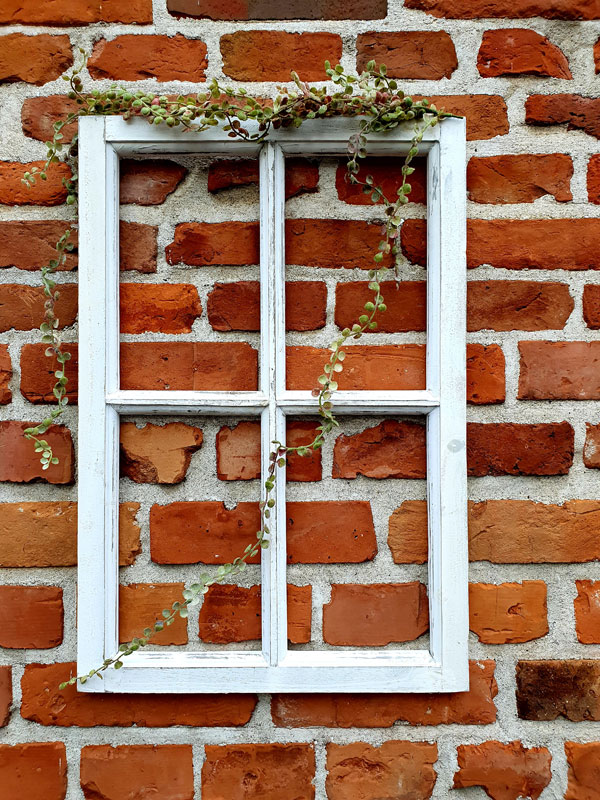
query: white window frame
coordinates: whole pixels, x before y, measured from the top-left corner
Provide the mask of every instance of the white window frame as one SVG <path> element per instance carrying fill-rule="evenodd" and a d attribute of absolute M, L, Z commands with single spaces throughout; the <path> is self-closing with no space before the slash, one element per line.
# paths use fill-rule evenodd
<path fill-rule="evenodd" d="M 356 119 L 314 120 L 297 129 L 272 131 L 265 143 L 232 140 L 217 127 L 198 134 L 116 117 L 88 117 L 79 121 L 79 364 L 78 625 L 78 673 L 84 675 L 118 650 L 118 604 L 119 414 L 221 415 L 260 416 L 262 421 L 262 476 L 264 485 L 272 439 L 285 440 L 285 415 L 316 414 L 317 402 L 310 392 L 285 390 L 284 249 L 284 160 L 286 155 L 325 156 L 344 155 L 349 136 L 360 128 Z M 287 649 L 285 470 L 278 470 L 275 490 L 276 512 L 270 519 L 271 547 L 262 552 L 262 651 L 140 651 L 124 659 L 123 669 L 109 670 L 78 688 L 86 692 L 429 692 L 462 691 L 468 688 L 468 604 L 467 561 L 465 313 L 466 281 L 466 249 L 465 120 L 448 119 L 425 133 L 419 152 L 428 155 L 427 314 L 426 390 L 419 391 L 337 391 L 333 400 L 338 415 L 426 415 L 428 509 L 430 650 L 391 649 L 300 651 Z M 255 392 L 125 391 L 119 390 L 119 260 L 118 255 L 119 157 L 164 154 L 237 154 L 260 159 L 260 279 L 261 283 L 260 388 Z M 390 133 L 370 135 L 369 152 L 374 155 L 401 156 L 409 149 L 413 126 L 400 126 Z"/>

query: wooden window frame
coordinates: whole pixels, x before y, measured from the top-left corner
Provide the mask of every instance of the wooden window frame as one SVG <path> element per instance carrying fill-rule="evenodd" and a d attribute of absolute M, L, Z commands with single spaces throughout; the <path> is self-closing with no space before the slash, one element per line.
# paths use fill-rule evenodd
<path fill-rule="evenodd" d="M 272 131 L 265 143 L 232 140 L 217 127 L 199 134 L 113 117 L 87 117 L 79 121 L 79 369 L 78 626 L 78 674 L 85 674 L 118 650 L 118 604 L 119 414 L 219 415 L 260 416 L 262 421 L 262 473 L 264 482 L 272 439 L 285 440 L 285 416 L 315 413 L 317 401 L 310 392 L 285 390 L 284 158 L 288 155 L 323 156 L 344 155 L 349 136 L 360 129 L 357 119 L 314 120 L 297 129 Z M 424 391 L 337 391 L 334 399 L 337 415 L 426 415 L 430 650 L 359 649 L 355 650 L 289 651 L 287 643 L 285 470 L 278 470 L 275 492 L 276 512 L 270 520 L 272 546 L 262 553 L 262 651 L 140 651 L 124 659 L 124 668 L 90 680 L 78 689 L 85 692 L 448 692 L 468 689 L 468 598 L 467 565 L 465 303 L 466 291 L 466 250 L 465 121 L 451 118 L 427 131 L 419 150 L 428 157 L 427 300 L 427 385 Z M 259 392 L 127 391 L 119 390 L 119 157 L 164 154 L 238 154 L 260 159 L 260 196 L 261 368 Z M 400 126 L 391 132 L 370 136 L 369 151 L 372 155 L 400 156 L 409 150 L 413 127 Z"/>

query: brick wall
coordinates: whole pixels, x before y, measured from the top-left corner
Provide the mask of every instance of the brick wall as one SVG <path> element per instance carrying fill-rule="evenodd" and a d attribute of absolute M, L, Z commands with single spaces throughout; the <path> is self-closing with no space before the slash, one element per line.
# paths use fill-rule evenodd
<path fill-rule="evenodd" d="M 158 797 L 167 800 L 305 800 L 394 800 L 473 797 L 590 800 L 600 796 L 600 544 L 597 470 L 600 463 L 600 365 L 600 164 L 598 0 L 339 0 L 286 3 L 273 0 L 4 0 L 0 9 L 0 502 L 0 784 L 8 800 Z M 43 474 L 21 430 L 49 406 L 53 373 L 35 332 L 43 310 L 39 272 L 70 217 L 58 167 L 30 192 L 19 182 L 26 165 L 40 162 L 53 121 L 69 107 L 59 75 L 71 65 L 78 46 L 92 52 L 85 89 L 121 80 L 171 93 L 194 91 L 211 77 L 246 82 L 257 95 L 270 93 L 293 67 L 307 80 L 319 80 L 325 57 L 354 71 L 374 57 L 411 92 L 468 117 L 468 413 L 471 689 L 459 695 L 93 696 L 57 690 L 75 658 L 76 486 L 76 379 L 64 423 L 49 435 L 61 463 Z M 256 164 L 167 159 L 122 163 L 121 295 L 123 388 L 255 388 L 258 338 Z M 423 428 L 412 420 L 354 420 L 324 455 L 290 465 L 288 633 L 293 647 L 373 646 L 426 640 L 426 515 L 423 490 Z M 138 620 L 173 600 L 200 563 L 214 564 L 237 555 L 257 528 L 257 426 L 252 420 L 198 421 L 128 419 L 122 427 L 121 566 L 121 636 L 136 634 Z M 311 389 L 329 339 L 355 317 L 365 299 L 364 269 L 379 238 L 374 211 L 345 182 L 336 162 L 288 163 L 288 387 Z M 424 177 L 418 170 L 402 236 L 405 282 L 387 293 L 380 331 L 353 348 L 340 381 L 341 388 L 418 388 L 424 383 Z M 256 565 L 239 585 L 212 589 L 196 618 L 166 630 L 158 646 L 257 647 L 260 592 Z M 60 319 L 77 369 L 76 251 L 61 274 Z M 394 185 L 394 164 L 378 161 L 369 167 L 390 190 Z M 297 419 L 287 433 L 296 444 L 307 440 L 312 423 Z M 198 490 L 209 471 L 209 490 Z"/>

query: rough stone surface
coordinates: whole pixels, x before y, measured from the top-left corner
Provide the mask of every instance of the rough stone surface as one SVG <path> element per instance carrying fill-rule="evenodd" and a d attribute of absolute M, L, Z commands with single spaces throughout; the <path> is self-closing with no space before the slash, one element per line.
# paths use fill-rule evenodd
<path fill-rule="evenodd" d="M 467 325 L 469 332 L 485 329 L 499 331 L 522 330 L 530 331 L 563 328 L 574 308 L 574 302 L 567 283 L 543 281 L 493 280 L 489 281 L 469 281 L 467 287 Z M 598 301 L 600 311 L 600 295 Z"/>
<path fill-rule="evenodd" d="M 530 155 L 506 155 L 482 157 L 474 157 L 469 160 L 467 170 L 467 183 L 469 200 L 484 204 L 531 203 L 541 196 L 552 195 L 557 202 L 567 202 L 573 200 L 570 187 L 573 170 L 573 164 L 570 156 L 563 154 L 542 155 L 532 154 Z"/>
<path fill-rule="evenodd" d="M 332 478 L 356 478 L 359 474 L 372 478 L 426 478 L 425 429 L 421 424 L 410 422 L 400 422 L 393 420 L 387 420 L 374 427 L 368 428 L 361 433 L 350 436 L 343 434 L 337 438 L 334 448 Z"/>
<path fill-rule="evenodd" d="M 520 28 L 489 30 L 484 33 L 477 59 L 478 72 L 484 77 L 523 75 L 544 76 L 565 79 L 573 79 L 567 59 L 562 51 L 546 37 L 532 30 Z"/>
<path fill-rule="evenodd" d="M 453 788 L 467 788 L 480 785 L 492 800 L 517 800 L 521 798 L 537 799 L 552 780 L 550 751 L 544 747 L 525 748 L 520 741 L 514 741 L 504 744 L 498 741 L 488 741 L 478 745 L 458 745 L 458 770 L 455 774 Z"/>
<path fill-rule="evenodd" d="M 65 800 L 67 788 L 67 762 L 65 745 L 60 742 L 33 742 L 14 744 L 0 744 L 0 780 L 7 800 L 22 798 L 29 800 Z"/>
<path fill-rule="evenodd" d="M 388 75 L 395 78 L 408 79 L 437 80 L 450 77 L 458 65 L 454 44 L 449 34 L 444 31 L 395 31 L 390 33 L 376 33 L 372 32 L 361 34 L 357 37 L 357 71 L 362 72 L 369 61 L 375 60 L 377 69 L 382 63 L 386 66 Z"/>
<path fill-rule="evenodd" d="M 91 76 L 94 80 L 108 79 L 128 81 L 135 81 L 155 78 L 159 81 L 182 81 L 201 82 L 205 80 L 205 70 L 207 66 L 207 49 L 205 43 L 199 39 L 187 38 L 181 34 L 173 36 L 132 34 L 119 36 L 111 41 L 100 39 L 95 44 L 87 65 Z"/>
<path fill-rule="evenodd" d="M 523 341 L 519 343 L 520 363 L 520 373 L 518 395 L 519 400 L 595 400 L 600 399 L 600 342 L 569 342 Z"/>
<path fill-rule="evenodd" d="M 568 764 L 568 786 L 564 796 L 566 800 L 594 800 L 594 796 L 597 792 L 600 780 L 600 742 L 582 743 L 567 741 L 564 746 Z"/>
<path fill-rule="evenodd" d="M 47 649 L 55 647 L 63 641 L 63 590 L 55 586 L 6 586 L 0 586 L 0 606 L 3 610 L 4 621 L 0 633 L 0 647 L 12 649 Z"/>
<path fill-rule="evenodd" d="M 122 422 L 120 428 L 121 474 L 138 483 L 177 484 L 185 479 L 193 454 L 201 448 L 203 440 L 202 429 L 178 422 L 168 423 L 163 426 L 149 423 L 139 429 L 134 422 Z"/>
<path fill-rule="evenodd" d="M 600 581 L 584 580 L 576 580 L 577 596 L 574 600 L 575 624 L 578 641 L 585 644 L 600 644 Z"/>
<path fill-rule="evenodd" d="M 191 332 L 194 321 L 201 315 L 202 309 L 197 288 L 191 284 L 152 284 L 126 283 L 120 282 L 120 324 L 122 333 L 130 333 L 155 332 L 173 334 Z"/>
<path fill-rule="evenodd" d="M 149 626 L 155 621 L 162 618 L 161 611 L 165 608 L 171 608 L 173 602 L 182 600 L 182 592 L 185 587 L 185 583 L 165 583 L 161 584 L 147 583 L 132 583 L 119 585 L 119 642 L 129 642 L 135 637 L 139 637 L 143 628 Z M 186 620 L 176 615 L 173 624 L 154 634 L 152 641 L 152 645 L 185 645 L 188 641 Z"/>
<path fill-rule="evenodd" d="M 32 36 L 19 33 L 3 35 L 0 39 L 0 84 L 21 81 L 39 86 L 56 79 L 73 64 L 73 58 L 69 36 L 54 36 L 43 34 Z"/>
<path fill-rule="evenodd" d="M 586 720 L 596 721 L 600 720 L 600 700 L 598 696 L 598 685 L 600 678 L 600 661 L 590 659 L 574 660 L 552 660 L 518 661 L 516 669 L 517 690 L 516 695 L 518 716 L 523 720 L 547 721 L 554 720 L 561 716 L 574 722 Z"/>
<path fill-rule="evenodd" d="M 475 633 L 480 641 L 487 644 L 501 644 L 526 642 L 543 637 L 548 633 L 548 627 L 546 597 L 547 591 L 545 581 L 523 581 L 523 583 L 505 583 L 499 584 L 471 583 L 469 587 L 470 619 L 470 630 Z"/>

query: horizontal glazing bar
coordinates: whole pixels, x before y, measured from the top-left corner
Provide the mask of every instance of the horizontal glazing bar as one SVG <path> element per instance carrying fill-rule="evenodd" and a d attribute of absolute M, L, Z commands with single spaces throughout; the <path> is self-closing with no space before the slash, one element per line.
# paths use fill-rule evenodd
<path fill-rule="evenodd" d="M 439 407 L 439 399 L 426 391 L 395 391 L 391 392 L 381 391 L 337 391 L 332 398 L 333 407 L 337 413 L 344 415 L 404 413 L 402 414 L 427 414 L 431 409 Z M 278 395 L 277 404 L 285 414 L 304 413 L 318 413 L 318 398 L 312 396 L 311 392 L 295 392 L 289 391 Z"/>
<path fill-rule="evenodd" d="M 196 414 L 201 415 L 216 414 L 227 415 L 260 414 L 268 404 L 268 399 L 262 392 L 227 392 L 149 391 L 119 391 L 106 396 L 106 403 L 121 413 L 138 413 L 175 415 L 180 414 Z"/>

